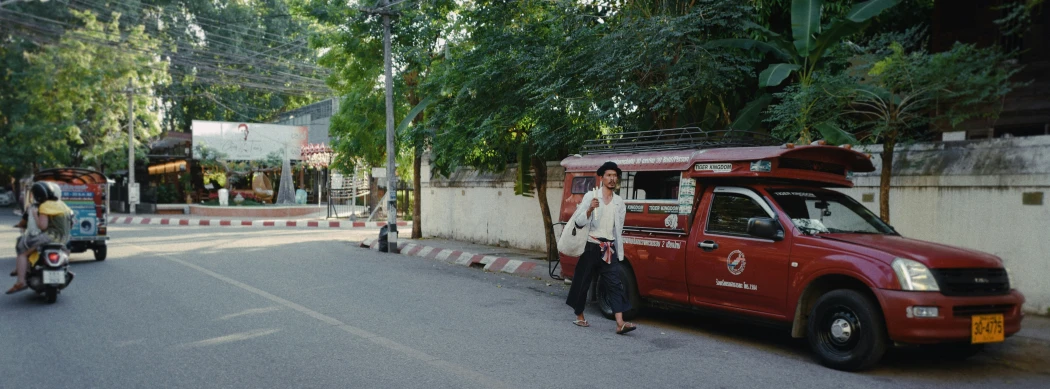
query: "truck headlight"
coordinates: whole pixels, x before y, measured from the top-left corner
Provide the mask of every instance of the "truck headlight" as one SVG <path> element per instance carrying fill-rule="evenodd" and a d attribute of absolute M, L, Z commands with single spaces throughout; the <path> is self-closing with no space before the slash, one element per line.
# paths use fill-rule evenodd
<path fill-rule="evenodd" d="M 916 261 L 903 258 L 897 258 L 893 261 L 892 266 L 896 274 L 902 290 L 909 291 L 939 291 L 939 287 L 932 273 L 926 266 Z"/>

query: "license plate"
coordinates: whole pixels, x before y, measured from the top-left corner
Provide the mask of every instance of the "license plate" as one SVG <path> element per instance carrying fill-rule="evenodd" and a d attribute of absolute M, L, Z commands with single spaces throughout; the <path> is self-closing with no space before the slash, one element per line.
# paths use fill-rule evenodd
<path fill-rule="evenodd" d="M 66 281 L 66 273 L 64 270 L 54 271 L 49 271 L 45 270 L 43 273 L 43 282 L 50 285 L 59 284 L 64 284 Z"/>
<path fill-rule="evenodd" d="M 972 333 L 971 344 L 998 342 L 1004 341 L 1004 320 L 1002 314 L 989 314 L 987 315 L 978 315 L 972 316 L 971 323 Z"/>

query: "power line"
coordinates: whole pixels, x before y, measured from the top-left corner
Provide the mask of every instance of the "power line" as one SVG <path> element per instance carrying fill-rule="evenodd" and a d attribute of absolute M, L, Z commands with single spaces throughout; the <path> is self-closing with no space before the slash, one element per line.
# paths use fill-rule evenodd
<path fill-rule="evenodd" d="M 244 51 L 250 54 L 263 58 L 271 59 L 279 63 L 281 61 L 288 61 L 291 65 L 305 68 L 318 72 L 327 73 L 328 69 L 315 65 L 302 62 L 296 62 L 290 61 L 286 58 L 276 57 L 242 47 L 236 39 L 216 33 L 208 33 L 205 29 L 204 34 L 206 40 L 214 45 L 218 49 L 226 49 L 226 51 L 215 51 L 215 55 L 232 55 L 228 50 L 233 50 Z M 110 20 L 111 14 L 109 10 L 100 5 L 82 0 L 75 0 L 89 7 L 95 13 L 100 20 Z M 187 19 L 187 24 L 197 24 L 219 30 L 224 30 L 232 32 L 237 32 L 231 29 L 206 23 L 200 23 L 196 21 Z M 295 42 L 277 41 L 269 39 L 256 37 L 257 40 L 282 44 L 294 43 Z M 138 20 L 130 20 L 131 24 L 146 25 L 142 21 L 141 15 Z M 256 30 L 252 32 L 265 34 L 265 32 Z"/>
<path fill-rule="evenodd" d="M 74 29 L 66 30 L 71 24 L 16 11 L 0 10 L 0 17 L 11 22 L 45 34 L 45 37 L 55 41 L 58 35 L 68 33 L 71 38 L 90 43 L 110 46 L 119 51 L 123 52 L 136 51 L 140 54 L 148 51 L 138 49 L 121 47 L 108 42 L 85 36 Z M 312 88 L 302 89 L 303 88 L 277 87 L 272 84 L 284 85 L 287 81 L 248 73 L 240 73 L 241 76 L 250 79 L 235 83 L 203 74 L 187 71 L 184 75 L 190 75 L 201 81 L 209 81 L 215 84 L 246 86 L 258 89 L 264 89 L 284 93 L 299 94 L 310 93 L 324 95 L 330 93 L 327 87 L 315 80 Z M 188 61 L 173 61 L 175 65 L 181 65 L 193 67 L 208 67 L 206 63 Z M 220 69 L 212 67 L 212 69 L 221 73 L 230 71 L 230 69 Z M 26 18 L 51 23 L 47 26 L 38 22 L 27 20 Z M 5 17 L 4 14 L 11 14 L 22 17 L 17 18 Z M 178 69 L 168 68 L 169 71 L 178 72 Z"/>
<path fill-rule="evenodd" d="M 209 18 L 195 14 L 187 14 L 192 17 L 192 20 L 188 19 L 186 20 L 217 29 L 224 30 L 235 33 L 249 34 L 261 40 L 272 42 L 281 43 L 287 42 L 283 39 L 279 40 L 266 38 L 267 35 L 279 38 L 283 38 L 282 36 L 261 30 L 239 25 L 237 25 L 243 27 L 244 31 L 237 31 L 223 25 L 224 21 Z M 151 9 L 161 14 L 166 13 L 172 14 L 167 9 L 154 5 L 138 3 L 133 3 L 127 0 L 109 0 L 114 3 L 124 5 L 133 8 L 137 7 L 145 9 Z M 108 12 L 109 10 L 105 5 L 86 1 L 87 0 L 72 0 L 87 5 L 95 9 Z"/>
<path fill-rule="evenodd" d="M 236 110 L 232 108 L 221 102 L 217 99 L 210 93 L 205 93 L 201 95 L 221 106 L 229 111 L 241 116 L 245 120 L 252 120 L 252 116 L 247 115 Z"/>

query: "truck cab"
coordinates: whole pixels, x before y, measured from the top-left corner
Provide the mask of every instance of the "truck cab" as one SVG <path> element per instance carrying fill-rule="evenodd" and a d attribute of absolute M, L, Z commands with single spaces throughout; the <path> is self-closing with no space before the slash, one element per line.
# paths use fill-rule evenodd
<path fill-rule="evenodd" d="M 938 344 L 956 348 L 961 355 L 978 351 L 983 343 L 1001 342 L 1021 329 L 1023 294 L 1013 289 L 1001 259 L 993 255 L 904 237 L 857 201 L 834 189 L 852 187 L 852 173 L 875 171 L 869 156 L 844 147 L 820 145 L 747 145 L 737 139 L 725 142 L 725 136 L 688 129 L 635 133 L 590 143 L 581 154 L 561 161 L 566 173 L 560 221 L 568 221 L 587 190 L 594 187 L 596 168 L 606 161 L 616 162 L 623 171 L 618 194 L 625 200 L 623 281 L 634 308 L 624 315 L 635 316 L 643 306 L 679 309 L 731 316 L 790 328 L 793 337 L 806 338 L 818 361 L 829 367 L 849 371 L 870 368 L 895 344 Z M 577 258 L 561 256 L 563 277 L 571 279 Z M 600 289 L 598 301 L 606 317 L 613 313 L 602 304 Z"/>

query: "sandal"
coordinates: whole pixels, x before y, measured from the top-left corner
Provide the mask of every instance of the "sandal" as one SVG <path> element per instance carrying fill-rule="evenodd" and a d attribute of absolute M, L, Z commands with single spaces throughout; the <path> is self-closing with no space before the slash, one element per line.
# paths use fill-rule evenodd
<path fill-rule="evenodd" d="M 616 333 L 622 335 L 637 329 L 637 327 L 631 323 L 629 322 L 623 322 L 625 323 L 621 326 L 620 326 Z"/>
<path fill-rule="evenodd" d="M 16 293 L 24 290 L 28 288 L 26 284 L 21 282 L 17 282 L 16 284 L 9 289 L 6 293 L 8 295 Z"/>
<path fill-rule="evenodd" d="M 583 327 L 589 327 L 589 325 L 588 321 L 584 319 L 585 320 L 573 320 L 572 323 L 578 326 Z"/>

